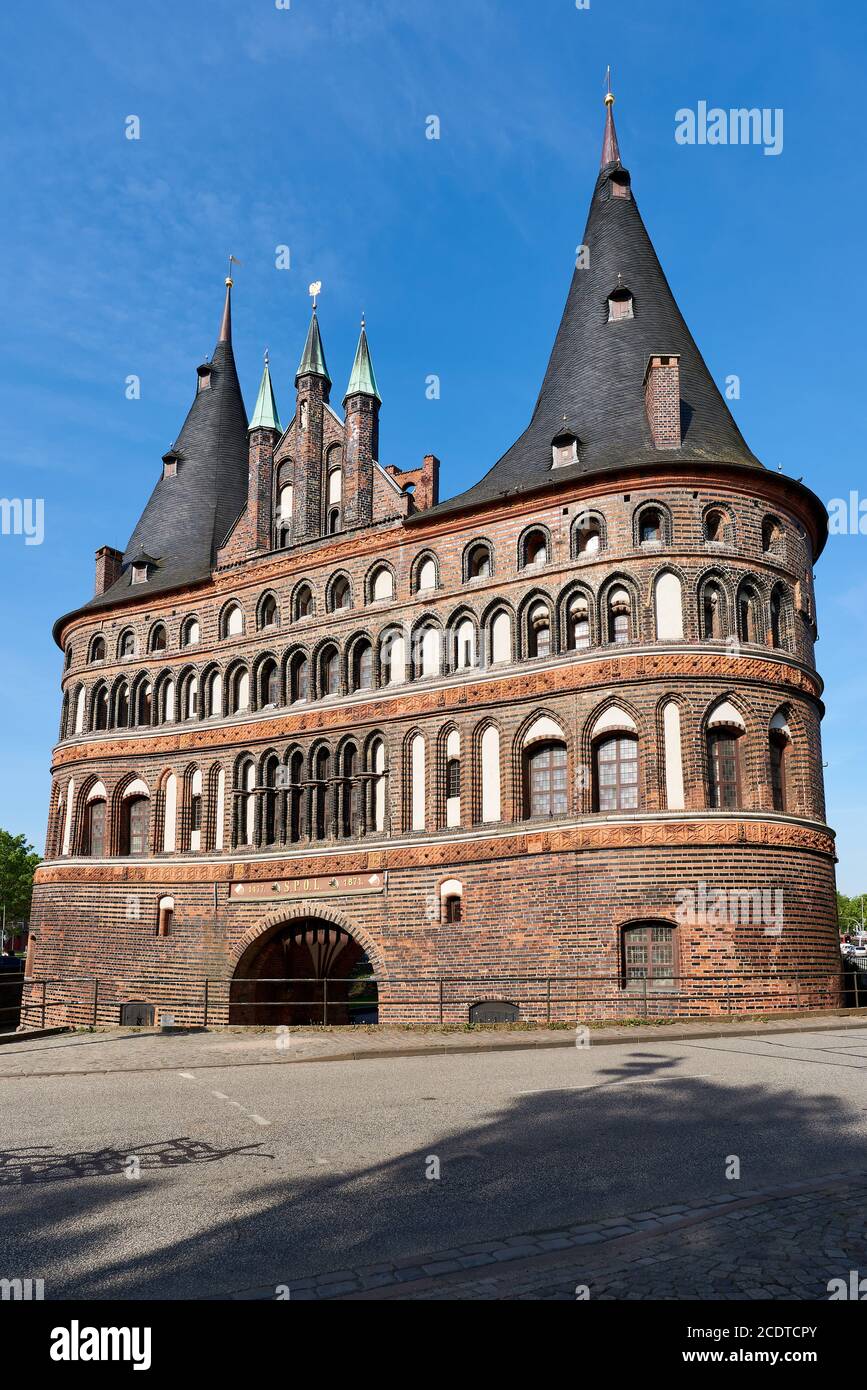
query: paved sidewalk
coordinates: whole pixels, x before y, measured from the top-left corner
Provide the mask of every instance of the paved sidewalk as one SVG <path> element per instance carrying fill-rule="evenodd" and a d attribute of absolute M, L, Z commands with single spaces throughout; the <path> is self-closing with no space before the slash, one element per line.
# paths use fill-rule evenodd
<path fill-rule="evenodd" d="M 401 1028 L 397 1026 L 329 1028 L 318 1027 L 255 1031 L 202 1031 L 168 1034 L 122 1029 L 58 1034 L 9 1043 L 0 1049 L 0 1082 L 10 1078 L 172 1070 L 303 1063 L 355 1061 L 378 1057 L 421 1057 L 529 1049 L 574 1048 L 577 1041 L 592 1048 L 617 1044 L 812 1032 L 865 1028 L 866 1010 L 831 1014 L 825 1012 L 805 1013 L 763 1021 L 700 1021 L 672 1025 L 591 1027 L 584 1043 L 572 1028 L 528 1030 L 503 1026 L 465 1030 Z"/>
<path fill-rule="evenodd" d="M 867 1196 L 867 1172 L 852 1176 L 838 1175 L 772 1189 L 742 1191 L 724 1195 L 665 1206 L 599 1222 L 457 1247 L 404 1261 L 336 1271 L 290 1284 L 290 1298 L 303 1301 L 357 1300 L 476 1301 L 525 1300 L 561 1301 L 581 1299 L 828 1300 L 830 1279 L 849 1279 L 849 1271 L 867 1269 L 867 1229 L 863 1213 Z M 274 1287 L 236 1292 L 235 1300 L 274 1299 Z"/>

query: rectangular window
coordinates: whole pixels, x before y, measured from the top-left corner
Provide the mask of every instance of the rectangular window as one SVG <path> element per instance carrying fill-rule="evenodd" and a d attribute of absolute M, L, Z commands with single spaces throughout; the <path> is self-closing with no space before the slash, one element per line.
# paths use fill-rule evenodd
<path fill-rule="evenodd" d="M 674 929 L 660 925 L 626 929 L 623 935 L 625 984 L 627 989 L 637 992 L 675 988 Z"/>
<path fill-rule="evenodd" d="M 567 756 L 565 745 L 554 744 L 531 753 L 529 760 L 529 790 L 530 816 L 535 817 L 565 815 L 568 811 Z"/>
<path fill-rule="evenodd" d="M 612 737 L 599 744 L 597 751 L 597 809 L 602 812 L 634 810 L 638 808 L 638 745 L 636 739 L 629 737 Z"/>
<path fill-rule="evenodd" d="M 103 857 L 105 850 L 105 837 L 106 805 L 105 801 L 96 801 L 90 805 L 89 810 L 88 844 L 87 851 L 92 857 Z"/>
<path fill-rule="evenodd" d="M 710 745 L 711 802 L 714 808 L 729 810 L 739 808 L 740 798 L 739 740 L 735 734 L 728 732 L 711 734 Z"/>

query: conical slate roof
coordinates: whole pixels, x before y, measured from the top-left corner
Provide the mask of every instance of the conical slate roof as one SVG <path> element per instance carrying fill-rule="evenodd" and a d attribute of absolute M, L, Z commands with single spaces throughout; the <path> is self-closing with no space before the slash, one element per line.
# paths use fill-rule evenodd
<path fill-rule="evenodd" d="M 177 458 L 177 472 L 159 479 L 125 549 L 121 577 L 106 593 L 91 600 L 87 607 L 104 606 L 130 594 L 129 564 L 143 550 L 158 561 L 147 582 L 134 590 L 138 597 L 205 578 L 212 570 L 218 549 L 246 503 L 248 486 L 248 451 L 247 418 L 235 364 L 231 340 L 230 288 L 228 284 L 220 336 L 210 361 L 199 367 L 199 376 L 210 380 L 210 385 L 197 392 L 180 433 L 166 458 Z"/>
<path fill-rule="evenodd" d="M 327 368 L 316 308 L 314 307 L 303 354 L 296 376 L 295 382 L 296 388 L 301 377 L 308 375 L 317 375 L 325 379 L 330 387 L 331 381 Z"/>
<path fill-rule="evenodd" d="M 589 251 L 587 268 L 576 268 L 539 396 L 528 428 L 476 486 L 439 506 L 440 511 L 484 501 L 551 481 L 596 474 L 629 464 L 672 459 L 709 465 L 731 463 L 762 467 L 747 446 L 684 321 L 655 252 L 632 193 L 630 176 L 622 166 L 610 101 L 607 105 L 602 167 L 595 187 L 582 243 Z M 680 449 L 655 449 L 644 405 L 644 379 L 649 357 L 658 354 L 679 354 L 682 407 L 682 441 Z M 579 439 L 579 463 L 552 471 L 552 441 L 563 429 L 564 417 Z M 618 288 L 632 292 L 634 317 L 609 322 L 609 298 Z"/>
<path fill-rule="evenodd" d="M 266 351 L 263 373 L 255 406 L 249 425 L 249 431 L 259 428 L 271 429 L 282 433 L 272 381 L 270 375 L 268 355 Z"/>
<path fill-rule="evenodd" d="M 364 320 L 362 320 L 361 331 L 349 382 L 344 398 L 344 404 L 351 396 L 360 394 L 370 396 L 382 403 L 371 358 Z"/>

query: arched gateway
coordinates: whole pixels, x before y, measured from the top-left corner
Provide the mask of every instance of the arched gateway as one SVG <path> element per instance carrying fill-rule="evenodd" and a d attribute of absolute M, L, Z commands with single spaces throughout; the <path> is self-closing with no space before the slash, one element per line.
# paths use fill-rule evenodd
<path fill-rule="evenodd" d="M 275 925 L 249 945 L 238 962 L 231 985 L 229 1015 L 230 1025 L 264 1026 L 375 1023 L 378 1017 L 377 990 L 372 963 L 362 945 L 345 929 L 323 919 L 307 916 Z"/>

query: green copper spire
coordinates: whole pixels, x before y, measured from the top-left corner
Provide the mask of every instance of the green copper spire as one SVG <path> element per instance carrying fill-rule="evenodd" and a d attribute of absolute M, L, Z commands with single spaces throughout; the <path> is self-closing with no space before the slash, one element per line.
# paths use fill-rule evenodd
<path fill-rule="evenodd" d="M 253 414 L 249 426 L 249 430 L 260 428 L 270 429 L 282 433 L 274 392 L 269 369 L 269 357 L 267 349 L 264 356 L 264 367 L 259 390 Z"/>
<path fill-rule="evenodd" d="M 296 375 L 296 387 L 301 377 L 307 375 L 317 375 L 323 378 L 331 385 L 331 379 L 328 373 L 315 305 L 315 303 L 302 359 Z"/>
<path fill-rule="evenodd" d="M 344 402 L 352 396 L 361 394 L 371 396 L 382 404 L 369 349 L 364 318 L 362 318 L 361 331 L 349 384 L 344 398 Z"/>

